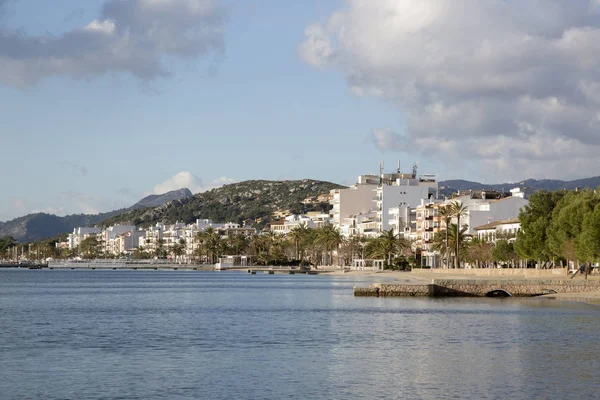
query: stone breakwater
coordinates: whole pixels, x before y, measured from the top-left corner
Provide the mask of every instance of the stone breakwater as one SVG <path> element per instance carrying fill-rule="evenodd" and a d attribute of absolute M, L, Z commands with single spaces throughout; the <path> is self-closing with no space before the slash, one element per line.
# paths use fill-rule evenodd
<path fill-rule="evenodd" d="M 500 290 L 510 296 L 523 297 L 528 297 L 546 294 L 559 293 L 574 293 L 600 291 L 600 281 L 547 280 L 466 280 L 434 279 L 431 284 L 374 284 L 367 287 L 354 287 L 354 296 L 390 297 L 432 296 L 447 297 L 484 297 Z"/>
<path fill-rule="evenodd" d="M 354 288 L 354 296 L 396 297 L 428 296 L 433 296 L 433 285 L 427 284 L 374 284 L 370 286 L 361 288 L 357 287 Z"/>

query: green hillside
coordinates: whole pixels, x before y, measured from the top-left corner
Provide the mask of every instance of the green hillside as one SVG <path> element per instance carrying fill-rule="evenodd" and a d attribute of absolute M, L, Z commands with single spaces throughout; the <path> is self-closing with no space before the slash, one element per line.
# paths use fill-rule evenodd
<path fill-rule="evenodd" d="M 198 219 L 211 219 L 216 222 L 240 222 L 250 219 L 256 221 L 258 226 L 262 226 L 272 220 L 274 211 L 282 210 L 288 210 L 293 213 L 304 213 L 310 211 L 327 211 L 331 208 L 328 202 L 323 202 L 303 205 L 302 201 L 308 198 L 316 199 L 319 195 L 328 193 L 332 189 L 344 187 L 333 183 L 306 179 L 294 181 L 275 181 L 253 180 L 228 185 L 195 195 L 191 197 L 173 201 L 158 207 L 134 210 L 107 219 L 102 222 L 102 226 L 129 223 L 141 226 L 147 226 L 157 222 L 173 223 L 178 222 L 190 223 Z"/>

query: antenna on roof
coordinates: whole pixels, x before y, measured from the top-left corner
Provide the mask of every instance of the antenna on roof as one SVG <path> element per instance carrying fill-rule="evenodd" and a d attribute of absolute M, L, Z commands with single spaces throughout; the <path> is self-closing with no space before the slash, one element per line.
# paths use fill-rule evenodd
<path fill-rule="evenodd" d="M 398 160 L 398 164 L 397 171 L 398 174 L 401 174 L 400 161 L 401 160 Z"/>

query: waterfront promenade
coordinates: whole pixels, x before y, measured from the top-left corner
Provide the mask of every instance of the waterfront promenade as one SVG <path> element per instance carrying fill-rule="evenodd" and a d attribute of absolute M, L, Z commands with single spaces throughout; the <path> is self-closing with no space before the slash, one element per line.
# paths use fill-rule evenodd
<path fill-rule="evenodd" d="M 390 276 L 384 281 L 367 286 L 354 287 L 354 296 L 397 297 L 428 296 L 441 297 L 484 297 L 507 296 L 522 297 L 543 296 L 569 299 L 580 298 L 600 299 L 600 274 L 588 275 L 587 280 L 581 274 L 571 278 L 566 269 L 551 269 L 545 270 L 523 269 L 476 269 L 450 270 L 416 270 L 410 273 L 393 273 L 398 279 L 390 282 Z"/>

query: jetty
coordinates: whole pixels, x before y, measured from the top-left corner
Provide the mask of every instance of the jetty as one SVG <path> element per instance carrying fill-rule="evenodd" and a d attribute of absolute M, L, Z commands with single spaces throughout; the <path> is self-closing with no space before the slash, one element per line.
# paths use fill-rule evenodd
<path fill-rule="evenodd" d="M 354 287 L 354 296 L 387 297 L 512 297 L 530 297 L 550 294 L 567 293 L 576 293 L 600 291 L 600 280 L 597 275 L 588 279 L 571 279 L 566 269 L 538 270 L 512 270 L 471 270 L 446 270 L 442 272 L 425 272 L 419 271 L 413 275 L 413 279 L 403 282 L 377 283 L 364 287 Z"/>
<path fill-rule="evenodd" d="M 56 260 L 48 262 L 48 269 L 52 269 L 90 270 L 160 270 L 214 270 L 214 265 L 210 264 L 194 264 L 170 262 L 165 262 L 161 260 L 112 260 L 96 259 L 94 260 Z"/>
<path fill-rule="evenodd" d="M 177 270 L 226 271 L 235 271 L 246 272 L 250 274 L 262 273 L 267 274 L 318 274 L 332 272 L 331 270 L 318 270 L 301 267 L 277 266 L 242 266 L 211 264 L 202 264 L 180 263 L 158 260 L 110 260 L 96 259 L 94 260 L 55 260 L 48 263 L 47 268 L 50 269 L 63 270 L 67 269 L 76 270 Z"/>

